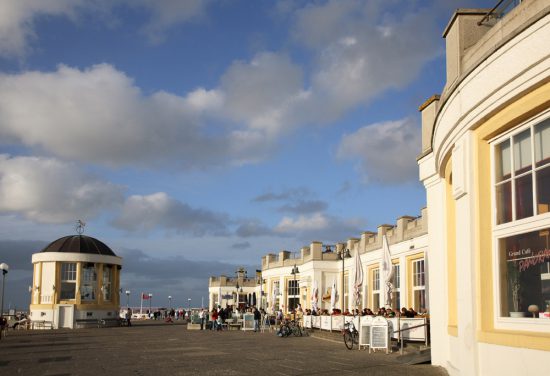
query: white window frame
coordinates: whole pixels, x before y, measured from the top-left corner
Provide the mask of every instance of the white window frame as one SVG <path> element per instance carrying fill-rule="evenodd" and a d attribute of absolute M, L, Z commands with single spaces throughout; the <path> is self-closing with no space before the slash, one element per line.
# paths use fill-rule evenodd
<path fill-rule="evenodd" d="M 497 225 L 497 203 L 495 191 L 496 183 L 495 160 L 495 146 L 506 140 L 510 140 L 510 146 L 513 150 L 512 137 L 526 130 L 531 128 L 531 164 L 535 164 L 535 153 L 533 139 L 535 126 L 550 117 L 550 111 L 546 111 L 524 122 L 511 130 L 501 134 L 489 141 L 490 149 L 491 185 L 492 222 L 493 228 L 492 234 L 493 292 L 493 320 L 496 329 L 530 331 L 540 333 L 550 333 L 550 320 L 535 319 L 531 317 L 516 318 L 501 316 L 501 284 L 499 272 L 500 268 L 499 249 L 499 240 L 505 238 L 530 232 L 537 231 L 550 227 L 550 212 L 538 214 L 537 201 L 537 187 L 535 178 L 536 172 L 544 167 L 535 167 L 531 169 L 533 184 L 533 215 L 516 221 L 515 184 L 511 186 L 512 204 L 512 221 Z M 512 151 L 511 163 L 512 182 L 514 175 L 514 155 Z"/>
<path fill-rule="evenodd" d="M 394 275 L 394 279 L 393 294 L 392 299 L 397 297 L 397 294 L 399 294 L 399 300 L 398 305 L 395 307 L 400 310 L 401 306 L 401 301 L 400 303 L 401 297 L 401 288 L 400 263 L 395 263 L 397 264 L 393 264 Z M 399 285 L 396 283 L 399 282 Z"/>
<path fill-rule="evenodd" d="M 59 299 L 63 301 L 74 301 L 79 293 L 77 286 L 77 272 L 78 266 L 76 262 L 63 262 L 61 265 L 61 276 L 60 297 Z M 74 285 L 74 298 L 64 298 L 61 296 L 62 292 L 62 287 L 64 283 L 69 283 Z M 70 270 L 64 270 L 64 267 L 70 267 Z"/>
<path fill-rule="evenodd" d="M 376 268 L 372 269 L 372 289 L 371 306 L 373 311 L 377 310 L 381 308 L 381 304 L 380 277 L 380 268 Z M 378 294 L 378 307 L 375 307 L 374 303 L 375 301 L 374 296 Z"/>
<path fill-rule="evenodd" d="M 424 302 L 426 306 L 426 270 L 425 259 L 424 257 L 412 261 L 412 278 L 413 276 L 412 283 L 412 302 L 410 302 L 410 306 L 419 311 L 423 308 L 427 310 L 427 307 L 415 307 L 415 291 L 424 291 Z M 417 272 L 417 265 L 421 263 L 423 264 L 422 273 Z M 417 276 L 419 276 L 422 275 L 423 284 L 416 284 L 419 279 Z"/>

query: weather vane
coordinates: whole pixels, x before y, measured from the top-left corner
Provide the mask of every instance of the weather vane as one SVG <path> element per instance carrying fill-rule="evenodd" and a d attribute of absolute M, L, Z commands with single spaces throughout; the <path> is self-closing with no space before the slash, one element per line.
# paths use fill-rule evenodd
<path fill-rule="evenodd" d="M 76 232 L 80 235 L 84 232 L 84 228 L 86 224 L 81 220 L 80 219 L 76 221 L 76 227 L 75 225 Z"/>

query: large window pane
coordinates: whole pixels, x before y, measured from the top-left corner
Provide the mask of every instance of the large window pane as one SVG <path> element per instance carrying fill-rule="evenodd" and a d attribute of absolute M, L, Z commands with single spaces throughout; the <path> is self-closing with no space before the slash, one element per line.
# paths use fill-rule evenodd
<path fill-rule="evenodd" d="M 76 263 L 63 263 L 61 266 L 61 281 L 60 300 L 71 300 L 75 299 L 76 283 Z"/>
<path fill-rule="evenodd" d="M 496 198 L 497 212 L 496 210 L 497 218 L 497 224 L 500 224 L 510 222 L 512 219 L 512 200 L 511 185 L 511 181 L 506 182 L 496 186 Z"/>
<path fill-rule="evenodd" d="M 83 265 L 82 270 L 81 286 L 80 291 L 82 301 L 95 301 L 96 297 L 97 276 L 95 264 L 91 263 L 87 263 Z"/>
<path fill-rule="evenodd" d="M 537 204 L 538 214 L 542 214 L 546 213 L 550 211 L 550 167 L 547 167 L 537 171 L 536 175 L 537 185 Z"/>
<path fill-rule="evenodd" d="M 499 240 L 500 286 L 501 305 L 500 310 L 502 316 L 521 317 L 525 316 L 534 317 L 526 311 L 529 306 L 536 305 L 540 311 L 545 311 L 550 304 L 550 251 L 549 247 L 550 227 L 541 231 L 536 231 L 504 238 Z"/>
<path fill-rule="evenodd" d="M 108 301 L 112 300 L 111 299 L 111 295 L 112 275 L 112 267 L 109 265 L 104 265 L 103 272 L 103 282 L 102 286 L 103 300 Z"/>
<path fill-rule="evenodd" d="M 515 174 L 518 175 L 531 169 L 531 146 L 530 129 L 526 129 L 526 130 L 513 137 L 514 151 L 514 166 Z"/>
<path fill-rule="evenodd" d="M 507 140 L 495 146 L 495 163 L 496 183 L 510 178 L 511 168 L 510 142 L 511 141 Z"/>
<path fill-rule="evenodd" d="M 550 163 L 550 119 L 546 119 L 546 120 L 539 124 L 534 127 L 534 138 L 535 160 L 536 166 L 541 166 Z"/>
<path fill-rule="evenodd" d="M 528 217 L 533 215 L 533 193 L 532 176 L 531 174 L 527 174 L 515 180 L 516 187 L 515 188 L 516 215 L 516 219 L 520 219 Z"/>

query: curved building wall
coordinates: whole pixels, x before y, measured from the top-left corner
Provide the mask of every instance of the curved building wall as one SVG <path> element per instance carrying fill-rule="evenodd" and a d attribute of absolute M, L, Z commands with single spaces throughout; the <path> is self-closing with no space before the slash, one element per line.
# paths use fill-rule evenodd
<path fill-rule="evenodd" d="M 479 13 L 458 10 L 445 33 L 446 38 L 467 39 L 469 34 L 479 39 L 465 48 L 447 40 L 447 58 L 460 62 L 456 77 L 450 77 L 440 98 L 435 96 L 421 108 L 424 136 L 423 153 L 419 159 L 420 177 L 426 187 L 429 218 L 429 248 L 440 251 L 430 254 L 430 282 L 432 353 L 432 363 L 443 366 L 453 375 L 492 375 L 541 374 L 547 372 L 547 360 L 550 356 L 550 269 L 550 253 L 547 242 L 550 232 L 550 4 L 546 1 L 533 0 L 524 2 L 491 27 L 477 24 Z M 481 32 L 471 29 L 484 28 Z"/>
<path fill-rule="evenodd" d="M 32 255 L 33 269 L 33 281 L 30 310 L 31 319 L 36 322 L 45 321 L 54 328 L 71 328 L 93 324 L 99 320 L 110 320 L 114 321 L 118 318 L 119 306 L 120 272 L 122 261 L 121 257 L 89 254 L 61 252 L 41 252 Z"/>

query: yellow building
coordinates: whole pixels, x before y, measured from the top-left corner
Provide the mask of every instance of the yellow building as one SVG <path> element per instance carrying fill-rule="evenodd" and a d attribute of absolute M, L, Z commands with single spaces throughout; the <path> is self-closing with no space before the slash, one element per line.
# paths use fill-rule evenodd
<path fill-rule="evenodd" d="M 546 0 L 531 0 L 522 2 L 503 16 L 477 9 L 459 9 L 452 17 L 443 35 L 446 41 L 447 79 L 441 95 L 432 97 L 422 107 L 423 151 L 419 159 L 420 177 L 426 188 L 429 219 L 430 279 L 432 363 L 446 368 L 450 375 L 547 375 L 550 356 L 550 71 L 550 2 Z"/>
<path fill-rule="evenodd" d="M 104 324 L 118 323 L 119 303 L 119 286 L 122 258 L 118 257 L 108 246 L 95 238 L 82 235 L 75 235 L 61 238 L 51 243 L 40 252 L 32 255 L 33 271 L 33 280 L 30 312 L 32 322 L 47 322 L 54 328 L 72 328 L 88 325 L 96 325 L 101 319 Z"/>

